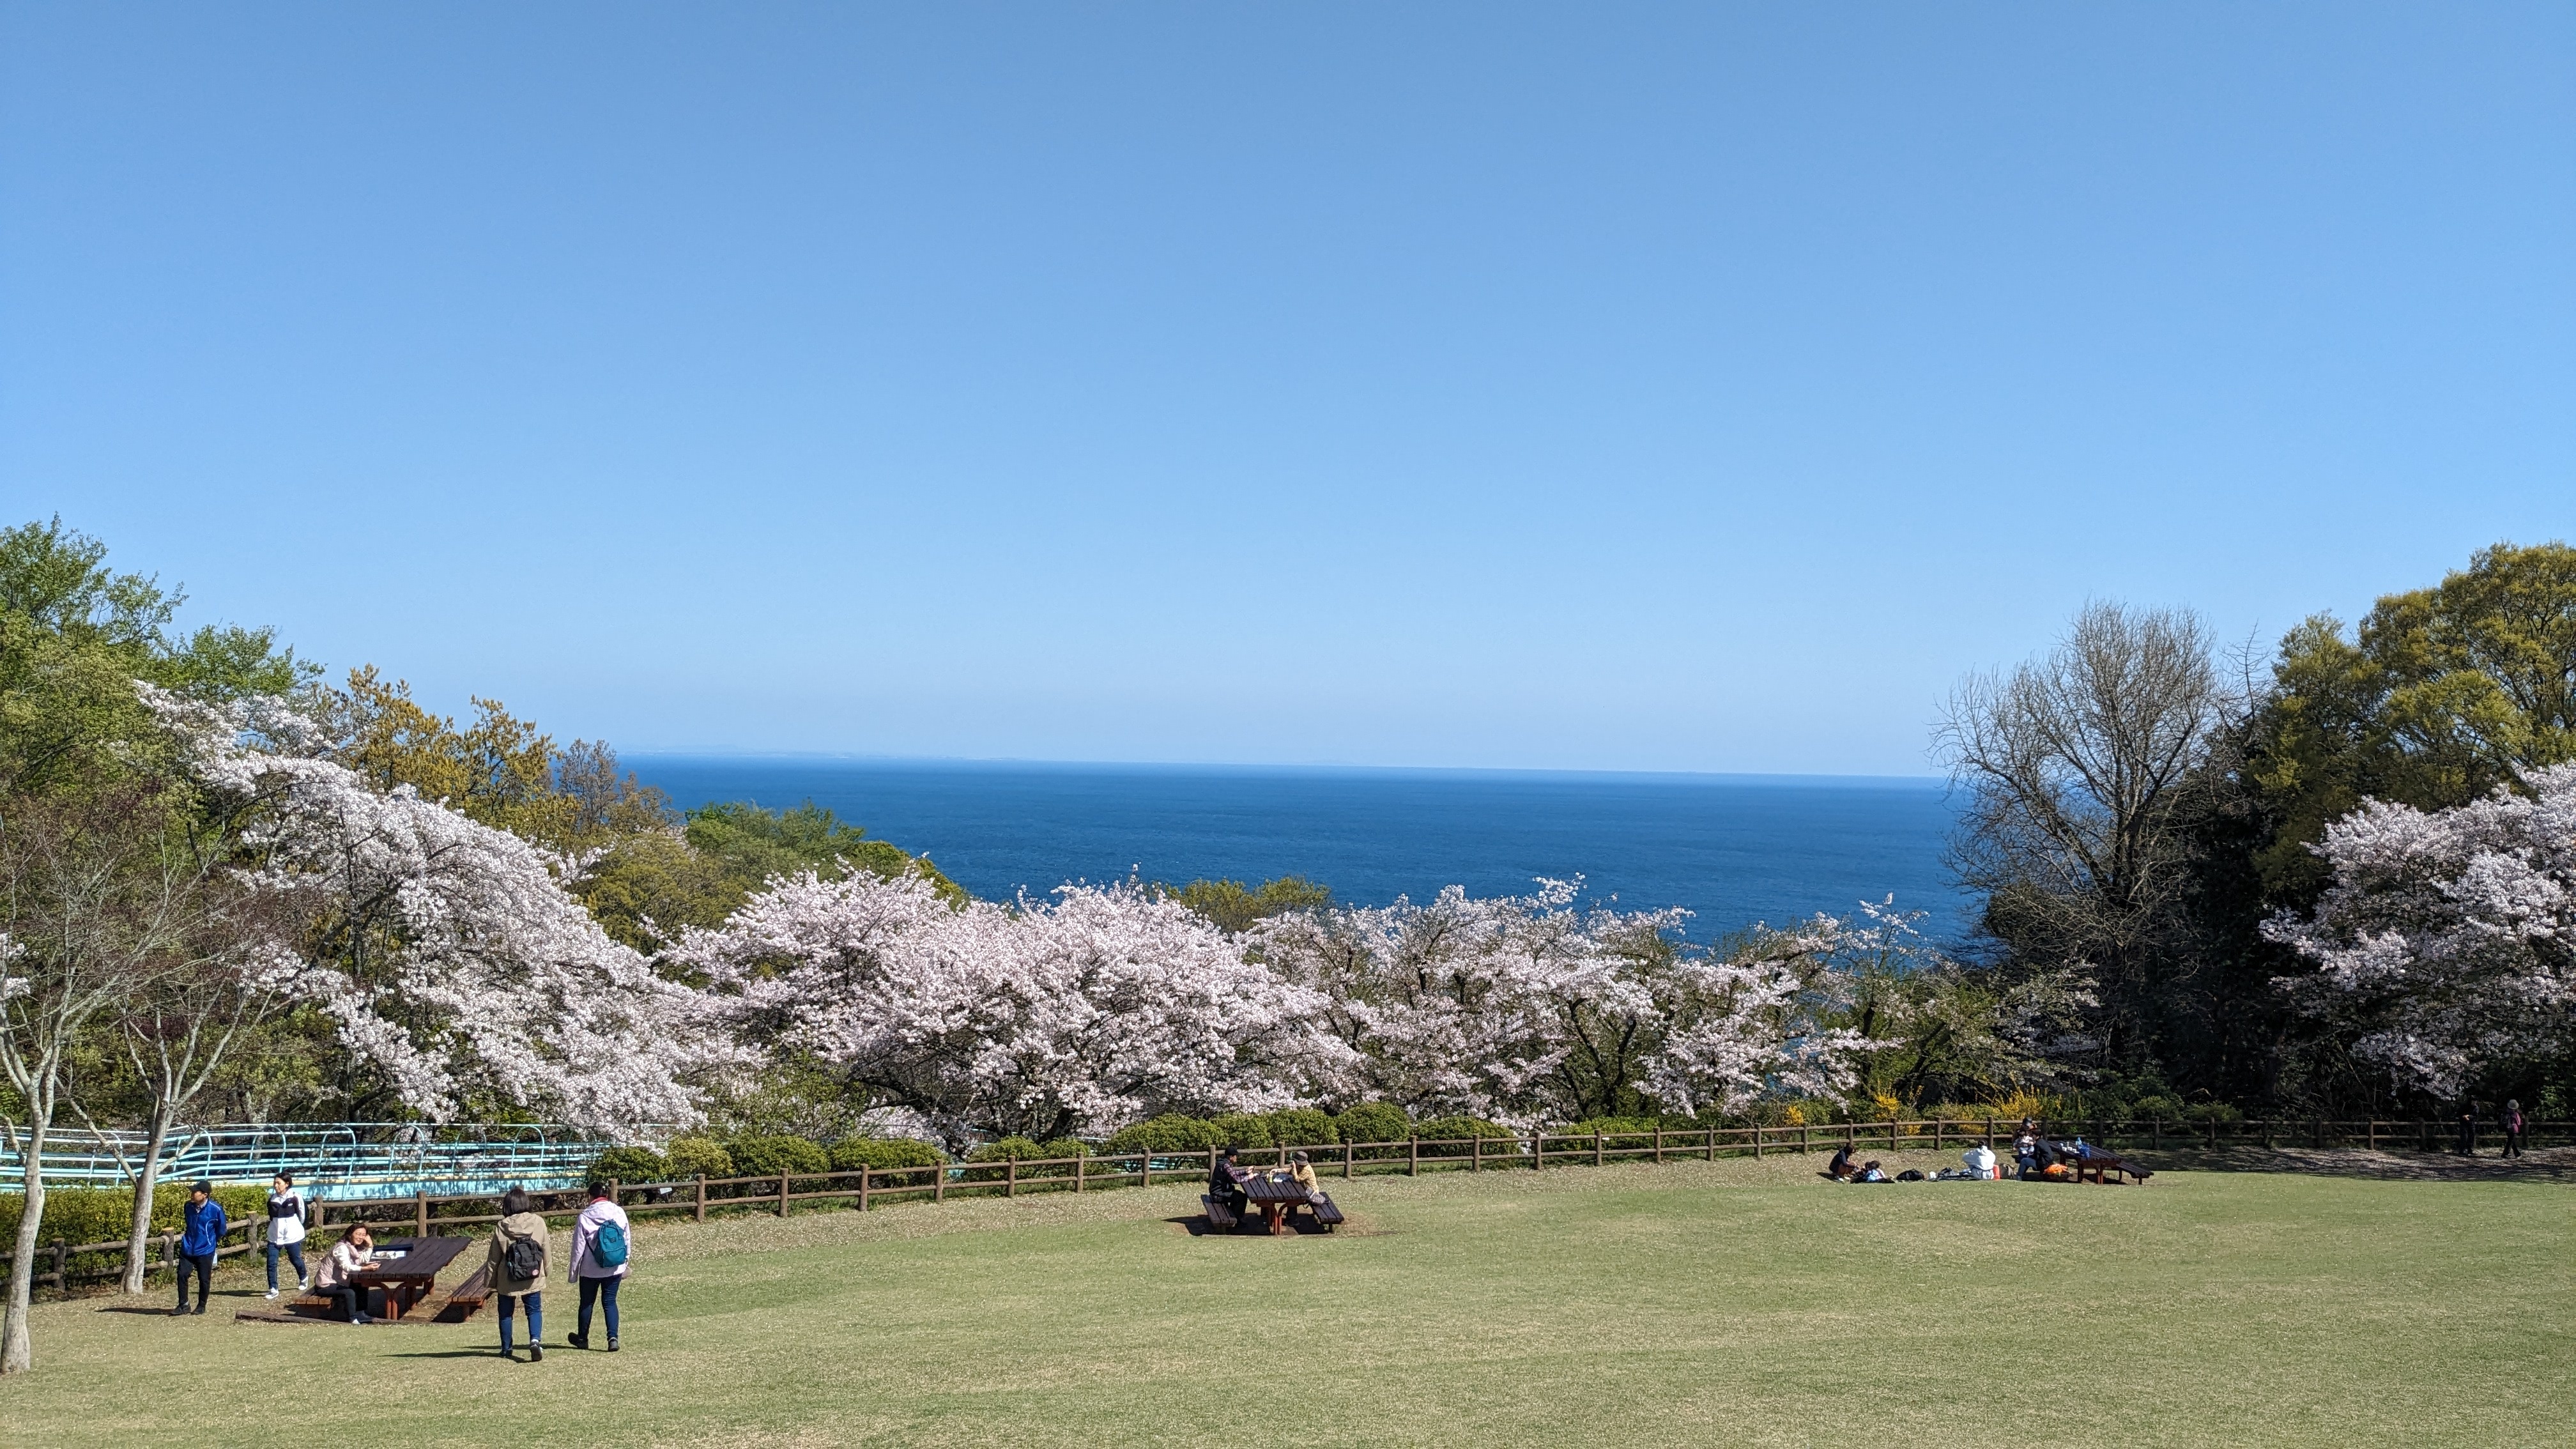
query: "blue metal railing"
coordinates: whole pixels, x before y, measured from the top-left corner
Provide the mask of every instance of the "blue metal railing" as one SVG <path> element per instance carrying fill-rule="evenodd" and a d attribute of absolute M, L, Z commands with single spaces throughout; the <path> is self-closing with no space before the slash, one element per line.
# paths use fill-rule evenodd
<path fill-rule="evenodd" d="M 264 1184 L 279 1171 L 289 1171 L 306 1192 L 338 1200 L 497 1192 L 513 1184 L 536 1188 L 577 1187 L 590 1162 L 610 1144 L 557 1125 L 468 1124 L 439 1127 L 392 1122 L 325 1125 L 220 1125 L 173 1131 L 163 1147 L 158 1180 Z M 147 1144 L 142 1133 L 59 1129 L 49 1135 L 42 1166 L 49 1185 L 107 1186 L 131 1181 Z M 25 1144 L 0 1133 L 0 1187 L 20 1172 Z"/>

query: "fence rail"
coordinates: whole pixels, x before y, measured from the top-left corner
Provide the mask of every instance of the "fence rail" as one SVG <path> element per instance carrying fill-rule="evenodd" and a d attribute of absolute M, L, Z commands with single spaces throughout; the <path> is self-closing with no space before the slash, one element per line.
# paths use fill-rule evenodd
<path fill-rule="evenodd" d="M 543 1124 L 463 1124 L 445 1127 L 400 1123 L 353 1123 L 322 1126 L 235 1124 L 174 1130 L 163 1145 L 158 1175 L 162 1180 L 260 1182 L 284 1170 L 303 1182 L 325 1183 L 340 1197 L 399 1198 L 424 1189 L 463 1193 L 498 1189 L 514 1183 L 576 1186 L 590 1163 L 608 1144 L 563 1127 Z M 58 1129 L 49 1135 L 42 1162 L 47 1182 L 67 1186 L 119 1185 L 131 1181 L 150 1143 L 144 1133 Z M 0 1136 L 0 1179 L 19 1173 L 25 1148 L 14 1136 Z"/>
<path fill-rule="evenodd" d="M 1425 1139 L 1238 1149 L 1251 1166 L 1283 1166 L 1292 1152 L 1305 1151 L 1318 1174 L 1343 1177 L 1449 1171 L 1522 1170 L 1808 1152 L 1843 1147 L 1895 1150 L 2008 1145 L 2019 1125 L 2013 1118 L 1899 1120 L 1743 1128 L 1677 1128 L 1581 1134 L 1535 1132 L 1496 1137 Z M 629 1213 L 686 1212 L 702 1223 L 711 1212 L 757 1211 L 785 1217 L 799 1204 L 834 1203 L 863 1211 L 888 1200 L 1099 1191 L 1212 1173 L 1220 1150 L 1139 1153 L 610 1184 Z M 2247 1146 L 2432 1150 L 2456 1148 L 2459 1125 L 2419 1119 L 2261 1119 L 2232 1123 L 2181 1123 L 2160 1119 L 2050 1119 L 2040 1124 L 2045 1134 L 2127 1149 Z M 427 1237 L 433 1229 L 470 1228 L 498 1221 L 497 1186 L 485 1191 L 431 1193 L 419 1188 L 400 1198 L 312 1197 L 312 1228 L 365 1221 Z M 117 1277 L 122 1263 L 73 1271 L 70 1258 L 126 1250 L 126 1241 L 73 1245 L 59 1239 L 40 1248 L 52 1265 L 38 1276 L 65 1290 L 72 1279 Z M 579 1191 L 520 1182 L 536 1196 L 535 1211 L 550 1219 L 575 1217 L 584 1205 Z M 2576 1142 L 2576 1123 L 2534 1123 L 2525 1131 L 2526 1146 Z M 267 1220 L 261 1216 L 231 1226 L 246 1241 L 217 1250 L 219 1258 L 256 1250 Z M 162 1233 L 147 1275 L 174 1266 L 176 1234 Z M 2501 1146 L 2504 1134 L 2481 1123 L 2476 1146 Z"/>

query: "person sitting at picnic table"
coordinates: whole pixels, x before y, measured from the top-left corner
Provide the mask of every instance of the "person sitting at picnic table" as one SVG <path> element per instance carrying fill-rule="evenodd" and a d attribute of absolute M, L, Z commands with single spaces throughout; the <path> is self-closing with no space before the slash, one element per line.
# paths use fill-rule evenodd
<path fill-rule="evenodd" d="M 356 1274 L 372 1265 L 374 1258 L 371 1225 L 359 1223 L 350 1227 L 319 1264 L 314 1280 L 316 1288 L 323 1296 L 334 1299 L 340 1317 L 353 1324 L 364 1325 L 373 1321 L 365 1312 L 365 1291 L 351 1281 Z"/>
<path fill-rule="evenodd" d="M 1838 1148 L 1828 1166 L 1827 1175 L 1837 1181 L 1850 1181 L 1855 1171 L 1853 1147 L 1847 1144 Z"/>
<path fill-rule="evenodd" d="M 1317 1179 L 1306 1152 L 1301 1150 L 1291 1153 L 1290 1178 L 1310 1196 L 1317 1190 Z"/>
<path fill-rule="evenodd" d="M 2024 1118 L 2015 1140 L 2014 1147 L 2019 1174 L 2025 1181 L 2036 1174 L 2042 1165 L 2041 1158 L 2043 1144 L 2035 1123 L 2032 1119 Z"/>
<path fill-rule="evenodd" d="M 1208 1182 L 1208 1194 L 1240 1218 L 1248 1208 L 1248 1198 L 1242 1186 L 1243 1170 L 1237 1166 L 1238 1150 L 1227 1146 L 1211 1169 Z"/>

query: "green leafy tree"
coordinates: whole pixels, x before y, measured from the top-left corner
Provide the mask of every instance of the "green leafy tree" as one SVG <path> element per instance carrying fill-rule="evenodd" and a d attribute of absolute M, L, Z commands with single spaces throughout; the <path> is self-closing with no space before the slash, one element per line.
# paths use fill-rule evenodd
<path fill-rule="evenodd" d="M 1319 909 L 1330 904 L 1331 894 L 1326 885 L 1293 875 L 1271 879 L 1254 888 L 1241 881 L 1197 879 L 1181 887 L 1156 887 L 1229 934 L 1239 934 L 1261 920 L 1299 910 Z"/>

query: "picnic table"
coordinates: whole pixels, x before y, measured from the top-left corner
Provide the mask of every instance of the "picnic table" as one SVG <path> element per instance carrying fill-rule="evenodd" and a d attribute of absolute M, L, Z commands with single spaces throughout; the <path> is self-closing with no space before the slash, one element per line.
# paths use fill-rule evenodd
<path fill-rule="evenodd" d="M 406 1311 L 431 1294 L 437 1274 L 474 1242 L 464 1237 L 429 1237 L 390 1240 L 376 1245 L 374 1261 L 351 1276 L 352 1285 L 361 1289 L 383 1289 L 385 1300 L 383 1318 L 397 1322 Z"/>
<path fill-rule="evenodd" d="M 1269 1234 L 1280 1235 L 1290 1212 L 1310 1201 L 1308 1189 L 1285 1174 L 1254 1173 L 1243 1179 L 1241 1185 L 1249 1202 L 1262 1210 Z"/>

